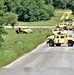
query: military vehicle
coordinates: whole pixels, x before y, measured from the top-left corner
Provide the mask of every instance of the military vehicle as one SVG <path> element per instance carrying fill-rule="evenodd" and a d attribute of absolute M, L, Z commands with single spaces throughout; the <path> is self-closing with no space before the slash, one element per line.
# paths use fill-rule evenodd
<path fill-rule="evenodd" d="M 50 47 L 55 46 L 53 45 L 60 46 L 62 45 L 60 44 L 68 44 L 68 46 L 73 46 L 74 42 L 74 37 L 73 39 L 72 35 L 66 35 L 58 34 L 56 35 L 48 36 L 47 38 L 46 45 L 48 43 Z"/>
<path fill-rule="evenodd" d="M 32 29 L 27 27 L 23 28 L 19 28 L 21 27 L 17 28 L 16 33 L 32 33 L 34 31 Z"/>
<path fill-rule="evenodd" d="M 63 23 L 59 23 L 57 26 L 56 24 L 56 28 L 62 28 L 66 30 L 72 30 L 73 26 L 74 26 L 74 22 L 61 22 Z"/>
<path fill-rule="evenodd" d="M 59 23 L 57 26 L 56 24 L 56 28 L 61 28 L 67 30 L 67 26 L 66 28 L 67 24 L 62 22 L 63 23 Z"/>
<path fill-rule="evenodd" d="M 57 33 L 62 34 L 67 34 L 67 30 L 65 30 L 61 28 L 54 28 L 56 29 L 52 29 L 52 33 L 55 34 L 59 34 Z"/>
<path fill-rule="evenodd" d="M 32 33 L 34 31 L 30 28 L 21 28 L 22 32 L 25 33 Z"/>
<path fill-rule="evenodd" d="M 66 27 L 68 28 L 66 29 L 72 30 L 74 25 L 74 22 L 70 22 L 72 23 L 68 23 Z"/>

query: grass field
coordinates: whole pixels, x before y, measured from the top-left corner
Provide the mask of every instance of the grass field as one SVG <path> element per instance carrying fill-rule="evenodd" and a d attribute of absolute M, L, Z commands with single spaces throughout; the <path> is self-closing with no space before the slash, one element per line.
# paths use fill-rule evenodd
<path fill-rule="evenodd" d="M 1 67 L 8 64 L 16 59 L 22 55 L 29 52 L 34 49 L 40 44 L 44 41 L 46 40 L 46 35 L 51 34 L 51 30 L 47 29 L 41 29 L 41 33 L 39 33 L 39 29 L 33 29 L 33 33 L 29 34 L 23 34 L 25 33 L 17 34 L 16 34 L 14 29 L 6 29 L 6 30 L 8 33 L 8 35 L 2 37 L 5 39 L 5 42 L 4 42 L 2 47 L 0 49 L 0 67 Z"/>
<path fill-rule="evenodd" d="M 51 17 L 51 20 L 44 21 L 34 22 L 18 22 L 18 26 L 53 26 L 59 23 L 60 22 L 61 22 L 60 18 L 63 16 L 64 12 L 71 11 L 69 10 L 64 10 L 56 9 L 54 13 L 55 13 L 53 17 Z"/>

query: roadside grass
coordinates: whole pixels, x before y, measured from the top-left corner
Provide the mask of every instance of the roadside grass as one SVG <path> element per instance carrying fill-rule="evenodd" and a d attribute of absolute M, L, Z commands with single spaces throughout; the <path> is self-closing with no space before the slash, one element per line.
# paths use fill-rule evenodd
<path fill-rule="evenodd" d="M 52 19 L 50 20 L 44 21 L 32 22 L 17 22 L 19 23 L 15 25 L 22 26 L 54 26 L 60 22 L 62 22 L 61 17 L 63 16 L 64 12 L 71 11 L 67 9 L 68 10 L 56 9 L 54 13 L 54 16 L 50 18 Z"/>
<path fill-rule="evenodd" d="M 3 36 L 4 40 L 5 40 L 2 47 L 0 49 L 0 67 L 2 67 L 10 63 L 20 57 L 20 56 L 29 52 L 36 48 L 39 44 L 43 43 L 46 39 L 46 35 L 50 34 L 51 36 L 51 30 L 47 29 L 41 29 L 41 34 L 39 31 L 40 29 L 33 29 L 33 33 L 29 34 L 23 34 L 25 33 L 17 34 L 15 33 L 15 29 L 6 29 L 6 30 L 8 33 L 8 35 Z"/>

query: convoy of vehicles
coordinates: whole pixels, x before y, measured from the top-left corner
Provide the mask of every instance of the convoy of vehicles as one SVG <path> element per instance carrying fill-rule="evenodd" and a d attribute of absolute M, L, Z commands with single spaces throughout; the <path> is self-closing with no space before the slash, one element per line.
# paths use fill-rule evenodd
<path fill-rule="evenodd" d="M 67 35 L 67 30 L 70 29 L 68 30 L 73 30 L 74 32 L 74 22 L 62 22 L 61 24 L 60 22 L 58 26 L 57 24 L 55 29 L 52 29 L 52 35 L 50 37 L 50 35 L 46 37 L 47 39 L 46 43 L 48 43 L 50 47 L 56 45 L 57 46 L 61 46 L 61 44 L 68 44 L 68 46 L 73 46 L 74 42 L 74 37 L 71 36 L 73 35 Z M 32 33 L 34 31 L 32 29 L 27 27 L 23 28 L 19 28 L 21 27 L 17 28 L 16 33 Z"/>
<path fill-rule="evenodd" d="M 57 24 L 55 29 L 52 29 L 52 35 L 47 37 L 46 44 L 49 44 L 50 47 L 55 46 L 53 45 L 60 46 L 62 45 L 60 44 L 68 44 L 68 46 L 73 46 L 74 42 L 74 37 L 71 37 L 73 36 L 69 34 L 68 36 L 67 31 L 68 30 L 73 30 L 74 33 L 74 22 L 70 19 L 67 20 L 63 21 L 65 22 L 59 23 L 58 26 Z"/>

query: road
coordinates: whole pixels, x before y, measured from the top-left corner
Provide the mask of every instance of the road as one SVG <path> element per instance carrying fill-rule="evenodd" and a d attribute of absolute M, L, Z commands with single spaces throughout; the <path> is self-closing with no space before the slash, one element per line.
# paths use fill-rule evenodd
<path fill-rule="evenodd" d="M 24 56 L 23 56 L 19 59 L 8 65 L 2 69 L 0 69 L 0 75 L 74 75 L 74 46 L 72 47 L 68 47 L 68 45 L 66 44 L 61 45 L 60 47 L 55 47 L 57 46 L 52 47 L 46 46 L 46 43 L 45 42 L 41 44 L 35 49 L 31 52 Z M 74 35 L 71 30 L 70 32 L 69 30 L 68 34 L 72 34 Z"/>
<path fill-rule="evenodd" d="M 50 28 L 48 29 L 53 28 L 55 28 L 55 26 L 14 26 L 14 28 L 18 28 L 18 27 L 22 28 L 26 27 L 35 28 Z M 4 28 L 12 28 L 12 26 L 4 26 Z"/>

